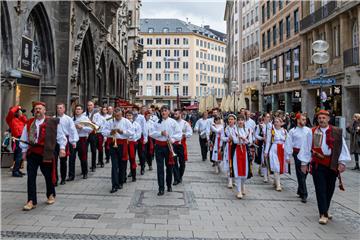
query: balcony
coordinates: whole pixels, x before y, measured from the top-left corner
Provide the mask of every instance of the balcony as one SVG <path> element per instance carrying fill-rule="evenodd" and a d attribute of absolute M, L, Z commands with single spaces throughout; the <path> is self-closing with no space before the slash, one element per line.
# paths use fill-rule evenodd
<path fill-rule="evenodd" d="M 334 13 L 337 8 L 337 2 L 335 1 L 330 1 L 330 2 L 320 8 L 313 13 L 307 16 L 300 21 L 300 27 L 301 31 L 303 31 L 331 15 L 333 13 Z"/>
<path fill-rule="evenodd" d="M 352 48 L 348 49 L 343 52 L 344 68 L 347 67 L 359 65 L 359 47 L 355 47 L 357 48 Z"/>

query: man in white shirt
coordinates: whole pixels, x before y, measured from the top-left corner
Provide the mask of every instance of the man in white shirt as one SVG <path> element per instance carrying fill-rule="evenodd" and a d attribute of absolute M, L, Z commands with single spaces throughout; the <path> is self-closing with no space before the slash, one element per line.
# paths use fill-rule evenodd
<path fill-rule="evenodd" d="M 109 138 L 110 139 L 106 139 L 105 144 L 105 154 L 106 162 L 104 163 L 109 163 L 110 161 L 110 147 L 111 139 Z M 107 124 L 107 121 L 111 120 L 113 117 L 114 108 L 112 106 L 108 106 L 107 109 L 107 113 L 105 125 Z"/>
<path fill-rule="evenodd" d="M 65 149 L 67 142 L 66 137 L 59 122 L 59 119 L 55 118 L 46 117 L 46 104 L 42 102 L 33 102 L 33 108 L 35 117 L 28 120 L 23 130 L 20 141 L 20 146 L 22 150 L 22 155 L 23 161 L 27 161 L 27 173 L 28 179 L 27 184 L 28 198 L 27 203 L 23 208 L 23 210 L 28 211 L 36 208 L 37 202 L 36 179 L 39 166 L 44 176 L 46 184 L 46 188 L 47 204 L 51 204 L 55 203 L 55 195 L 56 197 L 55 188 L 56 174 L 53 167 L 55 158 L 54 154 L 56 143 L 59 144 L 59 157 L 65 157 L 66 155 Z"/>
<path fill-rule="evenodd" d="M 307 134 L 311 134 L 311 129 L 305 126 L 306 124 L 306 115 L 298 113 L 296 116 L 297 122 L 297 126 L 289 131 L 288 135 L 285 142 L 285 157 L 288 161 L 291 155 L 294 157 L 296 173 L 298 185 L 297 193 L 303 203 L 307 202 L 308 193 L 307 192 L 306 181 L 307 173 L 304 174 L 301 170 L 301 162 L 298 158 L 298 154 L 300 150 L 302 143 L 306 141 Z"/>
<path fill-rule="evenodd" d="M 91 171 L 94 172 L 95 172 L 96 166 L 96 158 L 97 142 L 97 138 L 96 133 L 97 132 L 93 131 L 89 134 L 88 139 L 88 147 L 90 144 L 91 156 Z M 90 121 L 94 122 L 94 117 L 98 110 L 96 109 L 93 101 L 88 101 L 87 106 L 86 116 L 90 119 Z"/>
<path fill-rule="evenodd" d="M 320 110 L 317 114 L 317 118 L 319 123 L 318 127 L 313 128 L 311 132 L 306 137 L 306 139 L 301 146 L 298 156 L 299 159 L 302 163 L 301 169 L 304 174 L 308 172 L 308 164 L 310 163 L 312 171 L 313 180 L 315 187 L 316 196 L 320 218 L 319 219 L 319 224 L 325 224 L 333 218 L 328 212 L 335 187 L 337 177 L 339 178 L 340 184 L 339 183 L 340 190 L 343 190 L 340 174 L 344 172 L 346 167 L 346 162 L 350 161 L 351 157 L 344 138 L 342 136 L 342 129 L 329 125 L 330 118 L 328 110 Z"/>
<path fill-rule="evenodd" d="M 107 111 L 107 107 L 103 106 L 101 108 L 100 106 L 100 111 L 94 114 L 93 120 L 94 124 L 95 124 L 101 128 L 96 132 L 96 143 L 98 154 L 98 159 L 97 166 L 99 166 L 102 168 L 104 167 L 104 163 L 103 159 L 104 155 L 104 137 L 102 133 L 104 127 L 106 123 Z"/>
<path fill-rule="evenodd" d="M 111 174 L 112 184 L 112 188 L 110 193 L 115 193 L 118 189 L 122 189 L 125 182 L 126 176 L 126 168 L 128 157 L 128 149 L 127 144 L 128 138 L 134 134 L 134 130 L 132 125 L 130 121 L 124 117 L 121 109 L 117 107 L 114 111 L 114 119 L 109 121 L 108 122 L 103 132 L 105 136 L 109 138 L 113 138 L 113 142 L 110 147 L 110 151 L 112 166 Z"/>
<path fill-rule="evenodd" d="M 162 119 L 157 123 L 155 123 L 151 132 L 150 136 L 155 139 L 155 151 L 157 166 L 157 173 L 158 183 L 159 189 L 158 196 L 164 195 L 165 184 L 164 181 L 164 164 L 166 167 L 166 183 L 168 192 L 172 192 L 172 170 L 175 163 L 174 156 L 173 152 L 170 150 L 173 150 L 173 144 L 177 144 L 181 141 L 182 133 L 179 124 L 173 119 L 169 117 L 170 111 L 168 106 L 162 106 L 161 111 Z"/>
<path fill-rule="evenodd" d="M 208 148 L 208 144 L 210 136 L 210 129 L 211 125 L 209 120 L 208 119 L 208 114 L 206 110 L 202 115 L 202 118 L 197 121 L 195 125 L 194 131 L 199 133 L 199 141 L 201 149 L 202 159 L 204 161 L 206 161 L 207 157 Z"/>
<path fill-rule="evenodd" d="M 79 139 L 78 133 L 72 118 L 65 114 L 66 109 L 64 103 L 58 103 L 56 107 L 57 107 L 57 111 L 56 118 L 57 116 L 60 120 L 60 124 L 68 140 L 68 142 L 66 146 L 66 156 L 60 158 L 60 170 L 61 180 L 60 185 L 64 185 L 66 183 L 67 167 L 67 158 L 73 150 L 74 149 L 76 148 L 76 144 Z M 60 149 L 58 143 L 56 146 L 56 172 L 57 180 L 58 182 L 58 170 L 57 172 L 58 164 L 58 157 Z M 55 187 L 57 185 L 56 181 Z"/>
<path fill-rule="evenodd" d="M 145 145 L 147 141 L 148 135 L 147 137 L 148 134 L 146 121 L 144 115 L 146 111 L 146 107 L 142 107 L 141 110 L 141 111 L 138 115 L 134 114 L 134 118 L 136 116 L 135 121 L 141 126 L 142 132 L 141 138 L 138 141 L 138 146 L 137 144 L 138 152 L 138 157 L 140 162 L 141 168 L 141 172 L 140 170 L 141 175 L 143 175 L 145 171 Z M 132 108 L 135 109 L 136 111 L 140 108 L 137 107 Z"/>

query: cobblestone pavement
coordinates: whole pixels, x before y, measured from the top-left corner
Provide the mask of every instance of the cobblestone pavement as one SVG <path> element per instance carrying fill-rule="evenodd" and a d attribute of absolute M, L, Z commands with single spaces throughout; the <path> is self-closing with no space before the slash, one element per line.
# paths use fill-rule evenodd
<path fill-rule="evenodd" d="M 317 206 L 311 177 L 308 178 L 309 200 L 305 205 L 296 197 L 296 187 L 295 174 L 282 176 L 283 192 L 275 192 L 270 183 L 266 184 L 257 175 L 247 182 L 247 194 L 243 200 L 235 199 L 235 192 L 226 188 L 226 178 L 224 174 L 216 175 L 209 162 L 202 162 L 196 135 L 189 142 L 189 155 L 184 182 L 180 185 L 173 187 L 174 192 L 167 193 L 162 197 L 157 197 L 156 171 L 147 171 L 144 176 L 139 176 L 136 183 L 127 183 L 123 189 L 114 194 L 109 193 L 111 187 L 110 164 L 90 174 L 88 180 L 82 180 L 79 172 L 74 182 L 69 182 L 64 186 L 57 187 L 56 204 L 49 206 L 45 204 L 45 184 L 39 170 L 38 185 L 38 193 L 39 203 L 36 209 L 30 212 L 22 212 L 22 207 L 26 200 L 26 178 L 11 178 L 8 169 L 1 169 L 2 176 L 1 233 L 3 238 L 10 239 L 166 239 L 223 239 L 227 238 L 238 239 L 360 239 L 360 217 L 359 172 L 350 170 L 343 175 L 346 192 L 339 192 L 337 187 L 331 209 L 334 219 L 324 226 L 318 224 Z"/>

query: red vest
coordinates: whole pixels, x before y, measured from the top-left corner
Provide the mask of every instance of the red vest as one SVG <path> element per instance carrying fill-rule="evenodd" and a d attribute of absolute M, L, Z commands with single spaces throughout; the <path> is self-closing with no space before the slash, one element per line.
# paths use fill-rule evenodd
<path fill-rule="evenodd" d="M 44 122 L 40 125 L 39 130 L 39 134 L 37 143 L 33 146 L 29 145 L 28 151 L 27 152 L 28 154 L 33 153 L 40 155 L 43 155 L 44 151 L 45 135 L 47 122 L 47 118 L 45 118 Z M 30 136 L 30 131 L 32 123 L 33 124 L 35 124 L 35 118 L 32 118 L 27 121 L 27 130 L 29 142 L 30 142 L 33 137 L 34 136 Z"/>

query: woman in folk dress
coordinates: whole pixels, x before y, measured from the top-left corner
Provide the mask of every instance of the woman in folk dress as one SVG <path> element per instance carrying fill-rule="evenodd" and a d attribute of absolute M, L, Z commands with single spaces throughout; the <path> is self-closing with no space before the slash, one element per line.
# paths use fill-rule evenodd
<path fill-rule="evenodd" d="M 215 117 L 214 120 L 214 122 L 211 127 L 211 131 L 215 134 L 214 147 L 213 145 L 212 159 L 210 160 L 214 161 L 215 165 L 215 172 L 217 175 L 220 171 L 220 163 L 222 160 L 222 154 L 221 150 L 222 144 L 223 143 L 221 137 L 223 133 L 224 129 L 224 127 L 222 123 L 221 122 L 221 118 L 219 117 Z"/>
<path fill-rule="evenodd" d="M 236 196 L 238 199 L 242 199 L 245 194 L 245 182 L 249 175 L 250 169 L 250 159 L 249 152 L 247 149 L 247 145 L 252 144 L 253 140 L 252 132 L 250 128 L 245 127 L 245 115 L 239 115 L 237 121 L 237 125 L 236 129 L 237 137 L 233 141 L 236 145 L 233 158 L 234 168 L 234 178 L 236 179 L 237 191 L 238 192 Z"/>
<path fill-rule="evenodd" d="M 228 114 L 228 125 L 223 132 L 222 137 L 222 142 L 225 143 L 224 153 L 223 155 L 224 169 L 228 174 L 228 188 L 232 188 L 233 186 L 232 178 L 234 177 L 233 164 L 233 157 L 235 149 L 235 144 L 234 146 L 233 139 L 237 138 L 236 133 L 236 125 L 235 127 L 236 116 L 232 114 Z"/>
<path fill-rule="evenodd" d="M 287 131 L 281 127 L 283 124 L 282 118 L 276 117 L 273 126 L 267 136 L 265 152 L 265 157 L 270 159 L 270 167 L 274 174 L 274 185 L 277 192 L 282 190 L 280 182 L 280 175 L 288 171 L 287 166 L 288 161 L 286 161 L 284 147 L 285 142 L 287 135 Z"/>

